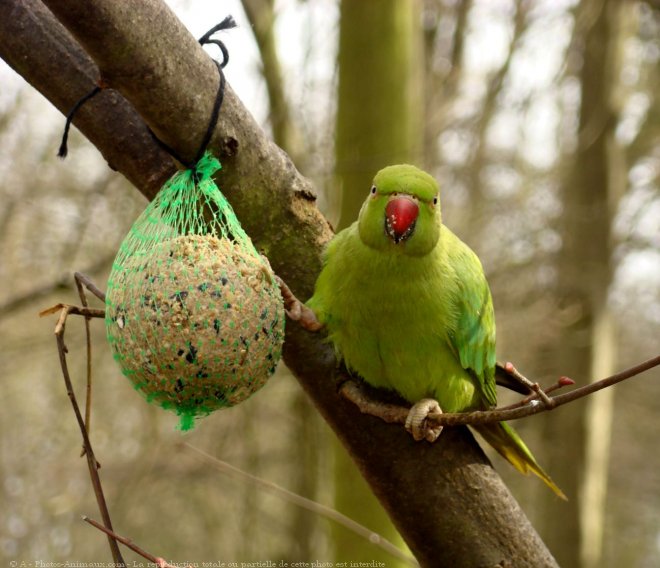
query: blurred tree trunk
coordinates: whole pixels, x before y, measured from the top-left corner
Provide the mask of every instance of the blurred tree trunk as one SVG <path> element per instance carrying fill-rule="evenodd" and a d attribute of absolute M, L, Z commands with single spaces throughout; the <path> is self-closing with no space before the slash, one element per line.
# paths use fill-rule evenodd
<path fill-rule="evenodd" d="M 438 138 L 447 122 L 450 105 L 455 99 L 462 74 L 468 18 L 474 0 L 464 0 L 451 6 L 440 0 L 424 0 L 423 27 L 424 61 L 423 79 L 424 83 L 424 166 L 430 172 L 438 161 Z M 455 23 L 451 45 L 448 53 L 438 54 L 437 38 L 441 22 L 449 18 Z M 444 63 L 439 65 L 439 60 Z"/>
<path fill-rule="evenodd" d="M 625 186 L 625 169 L 622 162 L 622 152 L 615 139 L 617 112 L 614 98 L 619 56 L 618 31 L 625 3 L 614 0 L 583 0 L 578 9 L 574 44 L 580 52 L 583 64 L 578 74 L 582 91 L 577 148 L 563 184 L 562 251 L 559 261 L 559 314 L 561 329 L 554 357 L 557 375 L 566 374 L 581 383 L 609 373 L 614 363 L 613 344 L 613 328 L 607 306 L 607 294 L 611 278 L 610 255 L 610 226 L 615 203 Z M 547 524 L 543 532 L 547 543 L 562 567 L 597 566 L 603 520 L 611 414 L 611 391 L 585 401 L 580 401 L 547 417 L 545 421 L 546 464 L 554 479 L 570 498 L 568 503 L 559 502 L 551 496 L 544 495 Z"/>
<path fill-rule="evenodd" d="M 384 0 L 380 2 L 360 2 L 342 0 L 340 10 L 339 61 L 339 78 L 335 152 L 337 181 L 343 193 L 340 226 L 345 227 L 354 221 L 366 195 L 375 172 L 386 165 L 408 161 L 415 162 L 421 159 L 422 134 L 421 130 L 423 105 L 422 60 L 422 41 L 420 28 L 421 8 L 418 0 L 407 2 Z"/>
<path fill-rule="evenodd" d="M 342 194 L 339 228 L 343 228 L 355 221 L 375 173 L 384 166 L 397 163 L 417 162 L 421 159 L 423 99 L 422 66 L 421 6 L 418 1 L 385 0 L 378 2 L 357 2 L 353 0 L 342 0 L 340 5 L 339 74 L 335 148 L 337 185 Z M 393 542 L 402 543 L 401 538 L 344 448 L 338 442 L 334 444 L 335 508 Z M 388 566 L 394 566 L 392 557 L 337 525 L 333 530 L 333 546 L 336 561 L 383 561 Z"/>
<path fill-rule="evenodd" d="M 285 88 L 275 35 L 276 17 L 273 0 L 242 0 L 243 7 L 250 24 L 261 58 L 261 70 L 267 89 L 270 111 L 269 116 L 273 140 L 295 160 L 300 154 L 302 144 L 296 130 Z M 296 424 L 297 436 L 291 440 L 291 451 L 298 466 L 290 485 L 293 492 L 313 500 L 318 500 L 320 453 L 323 449 L 320 417 L 301 388 L 291 395 L 290 414 Z M 291 541 L 283 543 L 281 557 L 293 561 L 307 561 L 318 556 L 314 539 L 318 526 L 318 516 L 301 507 L 293 507 Z M 253 444 L 251 452 L 259 451 L 258 444 Z M 252 549 L 252 556 L 258 556 L 258 550 Z M 247 493 L 253 493 L 252 488 L 246 487 Z"/>
<path fill-rule="evenodd" d="M 276 17 L 274 7 L 274 0 L 242 0 L 242 4 L 247 17 L 252 26 L 252 30 L 261 58 L 261 71 L 266 84 L 270 110 L 269 117 L 273 138 L 276 143 L 295 158 L 298 148 L 294 124 L 291 117 L 290 109 L 285 90 L 280 62 L 277 50 L 275 31 L 275 25 Z"/>

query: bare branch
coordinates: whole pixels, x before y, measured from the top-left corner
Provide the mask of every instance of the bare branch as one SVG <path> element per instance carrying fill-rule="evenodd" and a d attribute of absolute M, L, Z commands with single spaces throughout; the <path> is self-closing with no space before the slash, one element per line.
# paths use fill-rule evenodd
<path fill-rule="evenodd" d="M 92 316 L 87 315 L 85 319 L 86 355 L 86 389 L 85 412 L 85 428 L 89 436 L 91 425 L 92 386 L 92 346 L 90 328 L 90 320 Z M 76 272 L 74 278 L 79 296 L 84 308 L 88 308 L 88 304 L 85 289 L 89 290 L 98 298 L 105 302 L 105 294 L 84 274 Z M 86 450 L 85 446 L 83 446 L 81 457 L 85 454 Z"/>
<path fill-rule="evenodd" d="M 136 545 L 129 539 L 121 536 L 94 520 L 86 516 L 82 516 L 82 520 L 93 526 L 106 534 L 110 538 L 123 544 L 144 558 L 151 561 L 160 568 L 178 568 L 166 562 L 163 558 L 155 556 Z"/>
<path fill-rule="evenodd" d="M 622 381 L 638 375 L 650 369 L 660 365 L 660 355 L 659 355 L 614 375 L 575 389 L 567 393 L 548 397 L 552 404 L 546 405 L 541 402 L 537 393 L 528 397 L 519 403 L 510 406 L 490 410 L 455 413 L 432 413 L 428 415 L 428 420 L 439 426 L 473 425 L 514 420 L 544 412 L 584 397 Z M 391 404 L 384 404 L 375 400 L 367 395 L 362 387 L 355 382 L 349 379 L 340 386 L 340 394 L 358 406 L 361 412 L 379 417 L 386 422 L 405 424 L 410 408 Z M 544 395 L 563 386 L 568 386 L 563 377 L 552 387 L 544 390 Z"/>
<path fill-rule="evenodd" d="M 99 509 L 106 527 L 112 531 L 111 520 L 98 471 L 100 465 L 95 456 L 84 420 L 77 401 L 70 376 L 66 357 L 67 349 L 64 342 L 64 335 L 68 314 L 77 314 L 87 317 L 104 317 L 104 310 L 93 310 L 89 308 L 80 308 L 63 304 L 59 305 L 44 311 L 39 315 L 46 315 L 54 313 L 59 309 L 60 313 L 55 330 L 56 339 L 60 363 L 66 388 L 83 440 L 84 453 L 86 457 L 90 476 Z M 115 566 L 126 566 L 116 541 L 109 536 L 109 543 Z"/>
<path fill-rule="evenodd" d="M 79 315 L 94 318 L 105 318 L 105 309 L 88 308 L 75 306 L 62 303 L 59 303 L 51 307 L 43 310 L 39 314 L 40 317 L 44 317 L 64 310 L 67 315 Z M 55 333 L 57 334 L 60 328 L 56 327 Z M 64 322 L 61 323 L 63 329 Z M 61 324 L 58 320 L 58 326 Z"/>

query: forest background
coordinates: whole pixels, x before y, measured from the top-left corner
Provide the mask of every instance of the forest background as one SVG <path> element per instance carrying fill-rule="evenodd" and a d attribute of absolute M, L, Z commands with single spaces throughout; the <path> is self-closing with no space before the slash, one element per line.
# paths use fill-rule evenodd
<path fill-rule="evenodd" d="M 660 334 L 660 108 L 657 101 L 660 13 L 654 2 L 449 1 L 399 2 L 395 36 L 349 13 L 351 1 L 172 2 L 171 7 L 197 37 L 230 12 L 240 27 L 222 37 L 231 53 L 226 77 L 246 105 L 319 190 L 319 205 L 335 226 L 346 222 L 340 194 L 402 154 L 431 172 L 441 181 L 444 219 L 481 257 L 493 291 L 498 325 L 498 353 L 544 384 L 563 374 L 582 381 L 599 378 L 656 353 Z M 81 269 L 103 285 L 120 241 L 146 202 L 122 177 L 110 171 L 95 148 L 74 132 L 70 156 L 64 163 L 55 157 L 64 117 L 7 67 L 0 68 L 1 201 L 0 326 L 5 404 L 1 424 L 0 553 L 7 558 L 99 560 L 107 557 L 107 543 L 78 519 L 95 511 L 84 461 L 77 459 L 79 438 L 57 366 L 51 320 L 38 320 L 37 311 L 59 301 L 76 302 L 71 273 Z M 337 529 L 333 523 L 261 491 L 244 479 L 227 477 L 179 448 L 182 439 L 244 470 L 344 512 L 395 541 L 396 536 L 368 500 L 329 431 L 283 366 L 265 388 L 242 406 L 210 416 L 184 437 L 175 428 L 176 418 L 145 404 L 118 372 L 104 340 L 103 326 L 94 322 L 96 393 L 93 435 L 115 521 L 123 533 L 162 556 L 175 561 L 374 558 L 382 552 Z M 495 456 L 494 464 L 562 566 L 649 566 L 660 557 L 660 470 L 656 448 L 660 388 L 656 371 L 594 397 L 515 425 L 544 466 L 571 497 L 569 504 L 557 503 L 536 480 L 522 478 Z M 391 130 L 408 124 L 411 145 L 351 162 L 350 134 L 342 120 L 342 77 L 354 67 L 358 76 L 375 63 L 385 44 L 408 41 L 407 112 L 399 102 L 382 121 Z M 84 372 L 82 326 L 71 325 L 68 338 L 76 377 Z M 348 98 L 388 99 L 388 83 L 354 83 Z M 341 51 L 352 36 L 367 48 Z"/>

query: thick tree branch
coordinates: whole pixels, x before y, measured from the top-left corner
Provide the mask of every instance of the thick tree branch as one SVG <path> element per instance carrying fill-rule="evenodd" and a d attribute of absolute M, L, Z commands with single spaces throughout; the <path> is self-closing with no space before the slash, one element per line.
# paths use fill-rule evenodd
<path fill-rule="evenodd" d="M 39 0 L 0 1 L 0 56 L 65 115 L 77 100 L 92 89 L 100 77 L 97 66 Z M 80 109 L 75 122 L 89 140 L 100 150 L 111 169 L 118 170 L 146 196 L 151 199 L 176 169 L 170 156 L 154 143 L 143 121 L 133 107 L 117 92 L 109 90 L 101 93 Z"/>
<path fill-rule="evenodd" d="M 101 77 L 114 89 L 97 95 L 74 122 L 106 157 L 113 168 L 125 174 L 147 197 L 152 195 L 173 170 L 172 162 L 153 142 L 142 119 L 166 142 L 186 158 L 194 157 L 208 121 L 218 82 L 217 68 L 161 0 L 145 0 L 138 3 L 66 0 L 47 2 L 61 23 L 37 0 L 6 0 L 0 3 L 0 55 L 64 112 Z M 538 566 L 557 565 L 465 427 L 445 432 L 441 445 L 416 444 L 404 431 L 394 431 L 373 417 L 362 415 L 353 404 L 338 397 L 334 375 L 336 363 L 332 351 L 324 340 L 292 325 L 288 326 L 284 358 L 325 418 L 342 440 L 422 565 L 433 566 L 524 564 Z M 250 235 L 269 258 L 272 265 L 300 297 L 309 297 L 320 266 L 320 253 L 332 232 L 316 209 L 312 189 L 283 152 L 267 139 L 229 87 L 212 147 L 224 165 L 217 181 Z"/>

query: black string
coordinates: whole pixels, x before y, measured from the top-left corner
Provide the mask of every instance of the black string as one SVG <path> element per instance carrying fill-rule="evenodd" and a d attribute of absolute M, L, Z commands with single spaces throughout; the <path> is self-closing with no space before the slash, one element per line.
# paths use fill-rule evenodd
<path fill-rule="evenodd" d="M 97 85 L 80 99 L 74 105 L 67 115 L 66 121 L 61 143 L 57 155 L 64 160 L 68 153 L 68 137 L 71 124 L 76 113 L 81 108 L 83 104 L 92 98 L 103 89 Z"/>
<path fill-rule="evenodd" d="M 221 68 L 223 68 L 227 65 L 229 58 L 228 50 L 222 41 L 216 39 L 212 39 L 211 36 L 217 32 L 231 29 L 238 26 L 232 16 L 228 15 L 218 24 L 205 33 L 198 41 L 202 45 L 211 43 L 217 45 L 220 49 L 223 56 L 223 60 L 220 64 Z"/>
<path fill-rule="evenodd" d="M 204 154 L 215 130 L 224 97 L 226 82 L 222 69 L 226 66 L 229 60 L 228 50 L 222 41 L 211 37 L 217 32 L 232 29 L 237 25 L 232 16 L 228 15 L 222 21 L 207 32 L 198 40 L 200 45 L 213 44 L 220 48 L 222 55 L 222 62 L 214 60 L 220 76 L 219 85 L 208 126 L 199 149 L 193 162 L 189 162 L 181 157 L 170 147 L 157 137 L 149 127 L 150 132 L 157 143 L 178 161 L 193 171 L 193 176 L 197 178 L 196 165 Z M 76 103 L 67 116 L 64 132 L 58 155 L 63 158 L 67 155 L 67 141 L 69 129 L 74 116 L 80 107 L 91 98 L 101 91 L 101 87 L 97 86 Z"/>
<path fill-rule="evenodd" d="M 218 24 L 212 28 L 198 40 L 200 45 L 211 44 L 217 45 L 220 49 L 223 57 L 221 62 L 214 60 L 219 73 L 220 79 L 217 93 L 208 127 L 194 161 L 196 165 L 204 154 L 214 132 L 216 128 L 220 110 L 224 99 L 226 80 L 222 69 L 228 64 L 229 58 L 228 50 L 222 41 L 217 39 L 212 39 L 212 35 L 219 31 L 229 30 L 236 27 L 236 23 L 232 16 L 228 15 Z"/>
<path fill-rule="evenodd" d="M 217 125 L 220 110 L 224 97 L 225 86 L 226 80 L 220 64 L 216 60 L 215 62 L 218 69 L 220 77 L 220 81 L 219 86 L 208 127 L 194 161 L 196 165 L 204 154 Z"/>
<path fill-rule="evenodd" d="M 230 14 L 218 24 L 205 33 L 198 41 L 201 45 L 212 44 L 216 45 L 220 48 L 222 55 L 222 61 L 220 62 L 213 60 L 218 70 L 220 78 L 219 85 L 209 123 L 197 153 L 193 162 L 186 161 L 171 148 L 152 133 L 157 143 L 178 161 L 193 171 L 194 178 L 197 179 L 196 165 L 204 154 L 211 139 L 217 125 L 220 109 L 224 99 L 226 80 L 222 70 L 227 64 L 229 60 L 229 54 L 227 48 L 221 40 L 210 37 L 217 32 L 234 28 L 237 24 Z"/>

